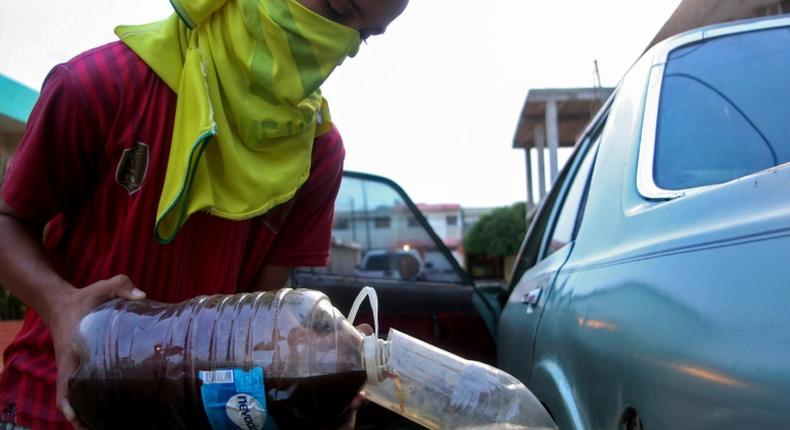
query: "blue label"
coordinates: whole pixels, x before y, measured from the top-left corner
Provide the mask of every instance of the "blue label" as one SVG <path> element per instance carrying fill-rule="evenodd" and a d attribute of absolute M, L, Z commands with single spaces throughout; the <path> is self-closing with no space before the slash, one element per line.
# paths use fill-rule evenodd
<path fill-rule="evenodd" d="M 198 376 L 203 383 L 201 387 L 201 394 L 205 412 L 213 430 L 265 430 L 276 429 L 271 420 L 267 420 L 267 414 L 263 373 L 262 368 L 254 368 L 249 370 L 237 369 L 220 369 L 209 371 L 199 371 Z"/>

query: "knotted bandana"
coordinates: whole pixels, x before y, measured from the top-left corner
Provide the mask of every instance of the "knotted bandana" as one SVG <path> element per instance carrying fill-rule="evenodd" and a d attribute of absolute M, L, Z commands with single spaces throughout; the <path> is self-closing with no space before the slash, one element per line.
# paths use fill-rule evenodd
<path fill-rule="evenodd" d="M 355 55 L 361 42 L 358 32 L 314 13 L 294 0 L 170 0 L 177 12 L 166 20 L 146 25 L 117 27 L 116 34 L 149 65 L 178 96 L 172 140 L 164 185 L 156 216 L 155 236 L 162 243 L 170 242 L 191 214 L 201 210 L 233 221 L 257 216 L 292 198 L 309 176 L 312 146 L 315 137 L 331 129 L 328 108 L 318 88 L 346 57 Z"/>

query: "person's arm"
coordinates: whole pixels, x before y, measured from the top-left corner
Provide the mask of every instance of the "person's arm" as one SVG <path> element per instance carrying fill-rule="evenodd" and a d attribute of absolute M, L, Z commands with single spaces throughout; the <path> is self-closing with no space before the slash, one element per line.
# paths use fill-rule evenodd
<path fill-rule="evenodd" d="M 290 267 L 281 266 L 266 264 L 261 269 L 251 289 L 253 291 L 268 291 L 281 289 L 287 286 L 291 271 Z"/>
<path fill-rule="evenodd" d="M 43 227 L 40 223 L 28 220 L 0 199 L 0 283 L 24 303 L 38 312 L 46 324 L 51 320 L 51 316 L 57 314 L 61 304 L 74 288 L 54 272 L 44 252 L 41 242 Z"/>
<path fill-rule="evenodd" d="M 66 401 L 68 379 L 76 368 L 77 358 L 71 346 L 72 334 L 77 323 L 87 312 L 105 301 L 115 297 L 138 299 L 144 296 L 125 276 L 119 276 L 87 286 L 70 284 L 55 271 L 44 249 L 42 237 L 44 225 L 56 215 L 79 207 L 98 181 L 98 165 L 106 143 L 99 125 L 98 114 L 103 108 L 87 102 L 83 97 L 97 85 L 90 76 L 83 79 L 67 64 L 55 67 L 46 79 L 38 100 L 30 116 L 25 134 L 6 172 L 0 203 L 0 283 L 40 316 L 51 332 L 58 371 L 56 380 L 57 406 L 73 421 L 74 415 Z"/>
<path fill-rule="evenodd" d="M 76 288 L 67 282 L 54 271 L 42 247 L 41 237 L 43 228 L 41 224 L 26 219 L 0 199 L 0 266 L 0 283 L 24 303 L 38 313 L 51 331 L 58 370 L 56 386 L 58 406 L 70 421 L 74 421 L 76 417 L 67 400 L 67 385 L 68 379 L 76 369 L 79 360 L 71 346 L 73 332 L 80 319 L 92 309 L 108 300 L 119 297 L 131 300 L 141 299 L 145 297 L 144 293 L 136 288 L 126 276 L 117 276 L 81 289 Z"/>

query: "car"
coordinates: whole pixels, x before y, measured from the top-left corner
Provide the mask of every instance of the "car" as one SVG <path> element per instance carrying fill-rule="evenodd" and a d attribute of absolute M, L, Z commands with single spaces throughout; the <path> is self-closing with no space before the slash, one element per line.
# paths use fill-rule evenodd
<path fill-rule="evenodd" d="M 402 248 L 390 250 L 384 249 L 369 250 L 364 255 L 361 263 L 355 271 L 355 275 L 361 277 L 387 278 L 409 280 L 416 280 L 420 278 L 424 269 L 424 264 L 421 256 L 418 251 L 405 246 Z"/>
<path fill-rule="evenodd" d="M 503 293 L 504 285 L 483 287 L 476 285 L 432 229 L 429 223 L 401 187 L 387 178 L 363 173 L 345 171 L 336 200 L 329 266 L 325 268 L 304 267 L 296 269 L 291 279 L 291 287 L 315 289 L 326 293 L 335 307 L 347 315 L 362 286 L 373 286 L 378 294 L 380 333 L 385 337 L 389 329 L 393 328 L 468 359 L 495 364 L 496 356 L 494 342 L 495 308 L 500 302 L 493 298 L 496 293 L 486 293 L 487 288 Z M 422 428 L 380 408 L 372 403 L 358 413 L 357 429 L 395 428 L 399 429 Z M 373 322 L 370 307 L 362 307 L 356 322 Z"/>
<path fill-rule="evenodd" d="M 561 429 L 749 429 L 790 427 L 790 410 L 786 395 L 790 390 L 790 191 L 790 83 L 786 72 L 790 66 L 790 18 L 783 16 L 706 27 L 675 36 L 650 49 L 631 68 L 609 100 L 578 141 L 575 152 L 537 213 L 525 239 L 497 331 L 498 365 L 527 384 L 552 413 Z"/>
<path fill-rule="evenodd" d="M 363 284 L 378 289 L 383 334 L 391 326 L 463 357 L 493 364 L 522 380 L 552 414 L 561 429 L 707 429 L 788 428 L 790 413 L 786 396 L 790 389 L 790 228 L 790 96 L 790 17 L 781 16 L 712 26 L 680 34 L 652 47 L 636 62 L 578 140 L 573 153 L 532 218 L 508 285 L 476 285 L 438 238 L 400 186 L 385 178 L 347 171 L 337 198 L 330 265 L 327 269 L 301 268 L 293 274 L 293 286 L 323 290 L 340 310 L 346 313 Z M 370 276 L 357 268 L 370 250 L 397 250 L 407 246 L 433 265 L 417 279 Z M 361 410 L 359 428 L 381 428 L 381 416 Z"/>

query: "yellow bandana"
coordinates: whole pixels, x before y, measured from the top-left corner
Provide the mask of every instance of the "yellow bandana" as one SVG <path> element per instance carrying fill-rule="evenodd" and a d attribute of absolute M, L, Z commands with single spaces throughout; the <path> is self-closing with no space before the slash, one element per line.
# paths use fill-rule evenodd
<path fill-rule="evenodd" d="M 115 33 L 149 65 L 178 96 L 171 148 L 165 180 L 156 216 L 155 236 L 162 243 L 170 242 L 189 216 L 198 211 L 207 211 L 214 215 L 233 220 L 255 217 L 292 198 L 309 176 L 312 146 L 315 137 L 331 129 L 328 110 L 318 88 L 346 57 L 355 55 L 361 43 L 358 32 L 314 13 L 294 0 L 170 0 L 177 13 L 164 21 L 138 26 L 119 26 Z"/>

